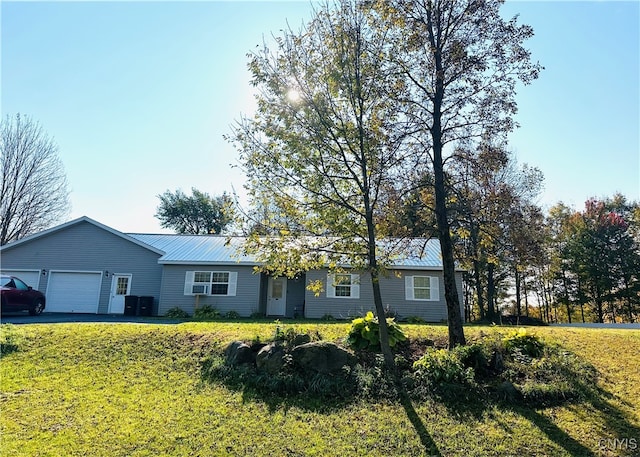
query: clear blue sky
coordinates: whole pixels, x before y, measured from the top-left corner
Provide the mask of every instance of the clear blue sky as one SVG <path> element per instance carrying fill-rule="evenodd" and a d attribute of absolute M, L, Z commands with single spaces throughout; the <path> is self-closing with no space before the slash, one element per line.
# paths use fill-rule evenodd
<path fill-rule="evenodd" d="M 295 29 L 311 15 L 309 1 L 116 2 L 13 2 L 1 1 L 1 115 L 19 112 L 33 116 L 57 142 L 71 188 L 72 218 L 85 215 L 124 232 L 163 232 L 154 216 L 158 202 L 157 195 L 168 189 L 190 191 L 191 187 L 213 194 L 242 190 L 243 174 L 232 166 L 236 161 L 236 150 L 222 138 L 241 113 L 250 114 L 254 106 L 245 54 L 289 24 Z M 503 7 L 506 15 L 520 14 L 521 21 L 532 25 L 537 35 L 528 43 L 534 57 L 546 67 L 539 80 L 518 91 L 520 129 L 511 136 L 510 145 L 520 161 L 543 170 L 546 186 L 539 203 L 547 207 L 561 200 L 580 209 L 587 198 L 610 196 L 619 191 L 634 201 L 640 199 L 640 48 L 640 9 L 638 2 L 538 2 L 510 1 Z"/>

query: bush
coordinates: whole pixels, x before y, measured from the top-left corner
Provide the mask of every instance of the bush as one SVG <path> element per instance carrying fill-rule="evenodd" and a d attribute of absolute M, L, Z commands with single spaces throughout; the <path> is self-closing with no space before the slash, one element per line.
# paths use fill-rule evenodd
<path fill-rule="evenodd" d="M 289 346 L 291 347 L 313 341 L 319 341 L 323 338 L 317 330 L 312 331 L 310 330 L 303 333 L 298 331 L 293 327 L 283 328 L 279 320 L 275 320 L 276 326 L 272 340 L 283 343 L 285 346 Z"/>
<path fill-rule="evenodd" d="M 374 316 L 372 312 L 368 312 L 365 317 L 359 318 L 352 320 L 351 327 L 348 335 L 347 342 L 350 347 L 359 350 L 363 349 L 378 350 L 380 347 L 379 324 L 378 319 Z M 399 342 L 407 340 L 400 326 L 391 318 L 386 318 L 389 336 L 389 344 L 392 348 Z"/>
<path fill-rule="evenodd" d="M 241 317 L 238 312 L 232 310 L 225 313 L 224 316 L 225 319 L 237 319 Z"/>
<path fill-rule="evenodd" d="M 539 338 L 522 327 L 521 329 L 512 331 L 502 339 L 505 349 L 512 354 L 516 349 L 522 353 L 531 357 L 539 357 L 543 349 L 543 344 Z"/>
<path fill-rule="evenodd" d="M 463 364 L 462 358 L 466 353 L 457 346 L 454 350 L 450 351 L 446 349 L 428 349 L 426 353 L 418 360 L 414 362 L 413 366 L 417 379 L 422 382 L 433 385 L 443 383 L 473 384 L 474 374 L 474 369 Z"/>
<path fill-rule="evenodd" d="M 545 406 L 557 404 L 576 399 L 580 399 L 588 397 L 597 384 L 597 372 L 595 368 L 572 353 L 555 346 L 544 346 L 536 359 L 524 353 L 519 349 L 515 349 L 505 361 L 505 369 L 504 376 L 519 387 L 524 401 L 528 404 Z"/>
<path fill-rule="evenodd" d="M 330 314 L 326 314 L 321 317 L 321 320 L 326 321 L 336 321 L 336 318 Z"/>
<path fill-rule="evenodd" d="M 474 343 L 464 346 L 457 346 L 454 350 L 463 366 L 466 368 L 472 368 L 476 376 L 481 374 L 483 375 L 487 374 L 488 362 L 485 347 L 479 343 Z"/>
<path fill-rule="evenodd" d="M 388 318 L 399 319 L 399 314 L 395 311 L 391 309 L 390 305 L 386 305 L 384 312 L 385 316 L 385 318 Z"/>
<path fill-rule="evenodd" d="M 217 319 L 221 317 L 221 313 L 215 308 L 210 305 L 203 305 L 195 310 L 194 314 L 194 318 L 197 319 L 204 320 Z"/>
<path fill-rule="evenodd" d="M 165 317 L 171 318 L 175 318 L 184 319 L 191 317 L 190 316 L 187 312 L 182 309 L 178 307 L 175 307 L 170 309 L 165 313 Z"/>
<path fill-rule="evenodd" d="M 420 317 L 416 316 L 410 316 L 406 318 L 407 323 L 414 324 L 424 324 L 426 321 Z"/>

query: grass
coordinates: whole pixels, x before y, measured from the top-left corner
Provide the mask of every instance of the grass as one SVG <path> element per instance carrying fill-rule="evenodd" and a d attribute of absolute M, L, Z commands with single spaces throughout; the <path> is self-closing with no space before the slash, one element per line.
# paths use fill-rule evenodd
<path fill-rule="evenodd" d="M 232 340 L 270 339 L 276 329 L 274 323 L 205 322 L 173 325 L 151 324 L 58 324 L 19 326 L 3 325 L 0 340 L 3 350 L 0 366 L 1 454 L 16 456 L 261 456 L 272 455 L 297 456 L 509 456 L 571 456 L 632 455 L 640 453 L 640 332 L 631 330 L 575 329 L 544 327 L 531 330 L 547 341 L 559 343 L 597 368 L 599 394 L 586 400 L 553 407 L 535 408 L 493 402 L 482 398 L 469 398 L 446 403 L 431 398 L 421 401 L 322 403 L 291 398 L 263 397 L 207 381 L 201 377 L 201 363 L 210 353 L 219 351 Z M 283 323 L 301 331 L 318 330 L 325 340 L 339 339 L 348 333 L 347 323 Z M 402 325 L 408 336 L 436 339 L 446 338 L 446 326 Z M 468 338 L 496 330 L 488 327 L 466 328 Z"/>

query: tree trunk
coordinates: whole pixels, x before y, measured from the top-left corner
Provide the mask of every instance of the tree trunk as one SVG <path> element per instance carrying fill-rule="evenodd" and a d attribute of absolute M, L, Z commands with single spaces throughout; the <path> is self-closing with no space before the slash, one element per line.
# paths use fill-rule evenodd
<path fill-rule="evenodd" d="M 615 304 L 616 306 L 615 299 L 614 301 L 613 299 L 609 301 L 610 310 L 612 318 L 612 322 L 615 323 L 616 321 L 616 317 Z M 609 296 L 611 296 L 611 291 L 609 291 Z"/>
<path fill-rule="evenodd" d="M 631 298 L 631 294 L 629 284 L 630 280 L 629 279 L 625 274 L 623 277 L 624 281 L 624 284 L 625 288 L 624 288 L 628 315 L 629 323 L 633 323 L 634 322 L 633 313 L 633 308 Z"/>
<path fill-rule="evenodd" d="M 521 316 L 521 277 L 519 271 L 517 267 L 515 267 L 515 285 L 516 291 L 515 289 L 516 299 L 516 314 L 519 325 L 519 319 Z"/>
<path fill-rule="evenodd" d="M 495 268 L 492 263 L 488 263 L 487 270 L 487 316 L 489 320 L 494 321 L 496 317 L 495 300 L 494 298 L 495 294 L 494 269 Z"/>
<path fill-rule="evenodd" d="M 582 291 L 580 279 L 578 277 L 577 286 L 577 295 L 580 306 L 582 323 L 585 323 L 584 306 L 583 294 Z"/>
<path fill-rule="evenodd" d="M 479 311 L 480 320 L 484 320 L 485 316 L 485 312 L 484 303 L 483 293 L 481 281 L 480 268 L 480 262 L 474 259 L 473 263 L 474 267 L 474 276 L 478 307 Z"/>
<path fill-rule="evenodd" d="M 552 305 L 551 306 L 552 301 L 551 292 L 550 294 L 550 289 L 546 283 L 545 282 L 544 289 L 545 299 L 547 310 L 548 318 L 549 322 L 553 322 Z"/>
<path fill-rule="evenodd" d="M 364 198 L 366 210 L 366 218 L 368 238 L 368 264 L 372 282 L 374 300 L 374 304 L 378 318 L 379 328 L 380 345 L 386 366 L 391 372 L 395 374 L 395 363 L 393 354 L 390 347 L 388 328 L 380 289 L 378 265 L 376 253 L 376 231 L 373 217 L 373 213 L 370 208 L 370 202 L 367 191 Z M 362 174 L 366 177 L 366 169 Z"/>
<path fill-rule="evenodd" d="M 394 357 L 389 344 L 389 335 L 387 323 L 381 296 L 381 294 L 378 271 L 377 270 L 377 266 L 371 269 L 370 273 L 372 282 L 375 308 L 378 317 L 380 338 L 380 347 L 384 357 L 385 365 L 390 371 L 395 372 L 395 364 Z"/>
<path fill-rule="evenodd" d="M 478 308 L 479 310 L 479 316 L 480 320 L 485 320 L 485 313 L 483 293 L 481 278 L 481 268 L 482 264 L 479 259 L 478 238 L 478 227 L 472 222 L 470 225 L 470 236 L 472 248 L 474 277 Z"/>
<path fill-rule="evenodd" d="M 567 280 L 566 274 L 566 270 L 562 267 L 562 275 L 563 285 L 565 293 L 565 301 L 567 312 L 568 319 L 568 323 L 572 323 L 571 312 L 570 300 L 569 296 Z"/>
<path fill-rule="evenodd" d="M 603 323 L 604 321 L 604 307 L 603 302 L 599 288 L 596 286 L 595 300 L 598 323 Z"/>
<path fill-rule="evenodd" d="M 468 276 L 463 279 L 464 292 L 465 298 L 464 296 L 465 308 L 465 322 L 471 322 L 473 319 L 472 306 L 473 296 L 472 289 L 468 285 L 470 282 Z"/>
<path fill-rule="evenodd" d="M 433 123 L 430 129 L 433 149 L 433 161 L 435 200 L 435 212 L 438 235 L 441 247 L 446 302 L 448 318 L 449 348 L 452 349 L 457 346 L 466 344 L 463 328 L 458 294 L 455 279 L 455 267 L 453 249 L 447 212 L 445 175 L 444 170 L 442 131 L 442 108 L 445 90 L 444 85 L 444 73 L 441 51 L 436 44 L 433 25 L 430 15 L 428 19 L 429 40 L 432 45 L 437 75 L 433 103 Z"/>
<path fill-rule="evenodd" d="M 525 313 L 526 317 L 529 317 L 529 309 L 528 296 L 527 279 L 526 272 L 523 277 L 523 281 L 522 282 L 524 295 L 525 309 Z"/>

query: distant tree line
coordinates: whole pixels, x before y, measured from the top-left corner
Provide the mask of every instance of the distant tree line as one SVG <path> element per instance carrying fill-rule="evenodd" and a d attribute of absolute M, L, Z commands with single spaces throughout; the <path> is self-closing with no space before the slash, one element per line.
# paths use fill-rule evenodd
<path fill-rule="evenodd" d="M 484 150 L 476 155 L 482 160 L 462 162 L 468 169 L 455 178 L 457 185 L 451 197 L 455 202 L 451 222 L 459 265 L 465 269 L 464 297 L 467 321 L 490 321 L 498 323 L 504 315 L 535 318 L 548 323 L 563 322 L 638 322 L 640 318 L 640 203 L 628 201 L 623 195 L 585 201 L 584 209 L 573 209 L 560 201 L 545 213 L 534 201 L 542 179 L 540 171 L 525 166 L 518 168 L 503 152 Z M 429 235 L 429 192 L 423 192 L 421 200 L 405 201 L 403 216 L 416 235 Z"/>

